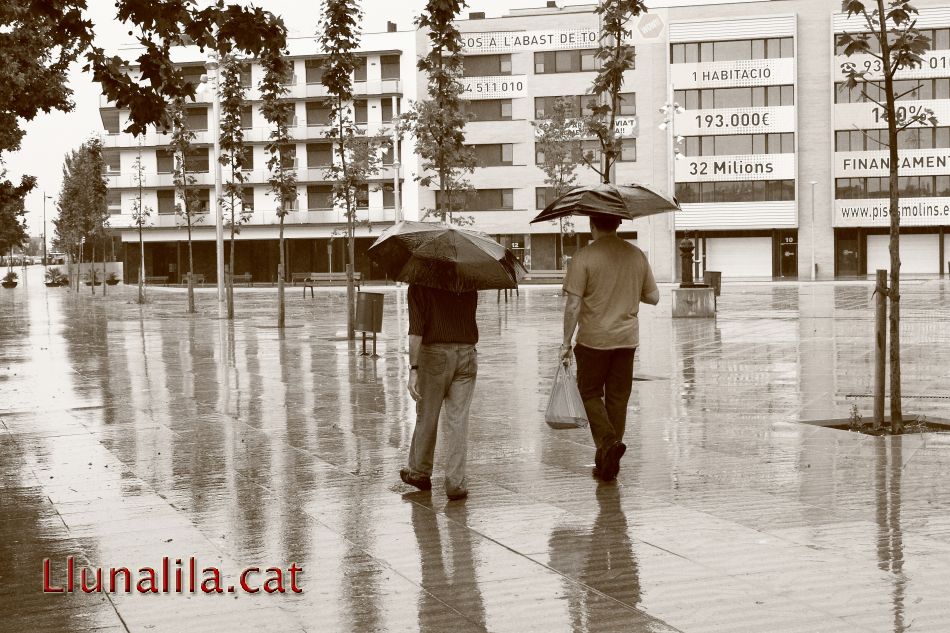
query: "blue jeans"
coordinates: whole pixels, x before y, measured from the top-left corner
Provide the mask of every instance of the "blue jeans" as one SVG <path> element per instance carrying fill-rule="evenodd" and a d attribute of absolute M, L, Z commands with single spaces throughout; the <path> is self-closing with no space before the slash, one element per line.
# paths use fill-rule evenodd
<path fill-rule="evenodd" d="M 423 345 L 419 360 L 418 387 L 421 398 L 417 403 L 417 418 L 410 449 L 408 466 L 413 475 L 431 476 L 439 423 L 440 413 L 442 418 L 446 455 L 445 489 L 450 493 L 466 489 L 465 471 L 466 465 L 468 420 L 477 374 L 477 353 L 473 344 L 432 344 Z"/>

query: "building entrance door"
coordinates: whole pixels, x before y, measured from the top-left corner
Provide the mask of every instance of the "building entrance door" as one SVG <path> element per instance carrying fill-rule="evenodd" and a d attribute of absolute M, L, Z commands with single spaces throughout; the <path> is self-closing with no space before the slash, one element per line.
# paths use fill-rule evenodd
<path fill-rule="evenodd" d="M 798 274 L 798 262 L 797 264 L 798 255 L 797 244 L 794 236 L 784 236 L 779 245 L 780 252 L 779 255 L 779 267 L 780 277 L 785 278 L 797 278 Z"/>

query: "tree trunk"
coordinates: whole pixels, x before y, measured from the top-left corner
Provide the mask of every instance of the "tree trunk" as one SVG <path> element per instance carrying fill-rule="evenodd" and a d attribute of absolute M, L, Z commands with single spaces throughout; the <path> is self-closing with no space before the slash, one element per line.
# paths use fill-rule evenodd
<path fill-rule="evenodd" d="M 91 259 L 89 272 L 91 281 L 90 286 L 92 295 L 95 295 L 96 278 L 95 259 L 95 248 L 93 245 L 91 255 Z"/>
<path fill-rule="evenodd" d="M 899 169 L 898 136 L 894 89 L 894 73 L 893 62 L 890 53 L 886 20 L 882 18 L 878 37 L 884 62 L 885 93 L 888 124 L 890 216 L 889 245 L 890 263 L 889 313 L 890 361 L 891 432 L 895 434 L 903 432 L 900 353 L 900 267 L 899 244 L 900 217 L 898 167 Z M 880 17 L 887 15 L 883 0 L 877 0 Z"/>
<path fill-rule="evenodd" d="M 278 278 L 277 282 L 278 288 L 278 312 L 277 327 L 281 329 L 285 327 L 285 312 L 284 289 L 284 275 L 285 277 L 284 262 L 285 256 L 284 251 L 285 247 L 284 242 L 284 223 L 283 202 L 279 222 L 279 255 Z"/>
<path fill-rule="evenodd" d="M 191 218 L 189 213 L 186 209 L 186 214 L 188 234 L 188 262 L 189 268 L 187 276 L 187 289 L 188 313 L 196 313 L 193 280 L 193 255 Z"/>
<path fill-rule="evenodd" d="M 139 270 L 138 287 L 138 303 L 143 305 L 146 301 L 144 280 L 145 274 L 145 264 L 144 245 L 142 227 L 140 218 L 139 225 L 140 266 Z"/>
<path fill-rule="evenodd" d="M 102 295 L 106 296 L 107 292 L 106 273 L 106 251 L 105 244 L 103 244 L 102 255 L 102 269 L 103 273 L 102 286 Z"/>
<path fill-rule="evenodd" d="M 355 293 L 354 278 L 355 256 L 355 232 L 352 221 L 348 229 L 347 248 L 347 300 L 348 312 L 347 335 L 349 340 L 355 339 Z"/>
<path fill-rule="evenodd" d="M 235 249 L 233 215 L 232 217 L 232 222 L 229 259 L 229 269 L 227 293 L 228 306 L 227 307 L 227 317 L 230 321 L 234 319 L 234 308 L 233 285 L 233 280 L 235 272 L 234 266 L 235 258 Z"/>

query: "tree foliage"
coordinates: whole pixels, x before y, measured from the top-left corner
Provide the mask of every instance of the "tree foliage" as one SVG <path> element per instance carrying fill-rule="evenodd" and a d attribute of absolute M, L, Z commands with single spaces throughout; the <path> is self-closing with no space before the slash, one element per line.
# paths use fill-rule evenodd
<path fill-rule="evenodd" d="M 870 70 L 859 70 L 859 65 L 849 61 L 841 64 L 848 91 L 860 88 L 862 97 L 866 100 L 875 103 L 887 124 L 889 164 L 889 237 L 890 273 L 888 293 L 889 305 L 891 431 L 899 434 L 903 429 L 902 410 L 900 350 L 900 216 L 898 132 L 912 126 L 937 125 L 937 120 L 932 110 L 925 108 L 896 108 L 896 101 L 904 95 L 895 93 L 894 84 L 897 75 L 901 70 L 919 68 L 924 61 L 923 56 L 930 48 L 931 41 L 916 28 L 917 9 L 907 0 L 843 0 L 842 9 L 851 18 L 857 16 L 863 21 L 861 32 L 855 33 L 846 32 L 838 36 L 837 43 L 848 57 L 856 55 L 869 56 L 879 61 L 884 83 L 884 102 L 872 98 L 867 89 L 869 81 L 873 80 Z M 883 421 L 875 419 L 875 426 Z"/>
<path fill-rule="evenodd" d="M 70 253 L 76 259 L 79 255 L 80 241 L 91 243 L 102 237 L 108 220 L 107 197 L 107 184 L 103 175 L 105 166 L 102 151 L 101 141 L 97 138 L 91 138 L 77 149 L 70 152 L 64 159 L 62 184 L 57 205 L 59 213 L 54 222 L 55 232 L 54 243 L 61 251 Z"/>
<path fill-rule="evenodd" d="M 229 168 L 229 176 L 223 187 L 223 203 L 228 209 L 228 215 L 225 219 L 230 234 L 229 269 L 233 275 L 235 266 L 235 237 L 240 231 L 240 226 L 250 219 L 250 211 L 244 204 L 244 185 L 246 181 L 245 169 L 249 166 L 248 155 L 249 147 L 245 146 L 242 119 L 242 113 L 245 106 L 246 89 L 242 80 L 242 71 L 246 69 L 246 64 L 233 53 L 224 55 L 220 60 L 218 88 L 221 102 L 221 115 L 219 140 L 221 152 L 219 159 L 220 163 Z M 227 290 L 227 315 L 229 319 L 234 319 L 233 283 L 229 278 Z"/>
<path fill-rule="evenodd" d="M 27 239 L 25 220 L 25 206 L 24 202 L 26 194 L 35 187 L 36 181 L 31 175 L 22 177 L 19 185 L 14 185 L 4 178 L 6 172 L 0 171 L 0 214 L 0 255 L 6 254 L 13 248 L 21 246 Z"/>
<path fill-rule="evenodd" d="M 415 22 L 418 27 L 427 30 L 430 43 L 430 52 L 418 61 L 417 67 L 427 74 L 427 99 L 413 103 L 411 108 L 400 119 L 400 131 L 412 134 L 416 140 L 416 152 L 421 159 L 421 171 L 417 179 L 424 187 L 439 187 L 435 209 L 426 210 L 426 216 L 435 215 L 440 221 L 461 224 L 471 224 L 471 218 L 457 215 L 465 206 L 473 190 L 467 178 L 477 165 L 474 150 L 465 144 L 464 127 L 470 119 L 464 109 L 462 95 L 464 87 L 460 80 L 463 74 L 461 36 L 454 24 L 456 17 L 467 4 L 464 0 L 428 0 L 425 9 Z"/>
<path fill-rule="evenodd" d="M 592 84 L 592 93 L 597 101 L 591 105 L 591 112 L 585 122 L 588 134 L 596 138 L 601 147 L 603 159 L 602 168 L 589 161 L 590 166 L 598 173 L 605 184 L 610 182 L 613 166 L 622 154 L 623 140 L 616 131 L 616 119 L 620 109 L 620 95 L 622 90 L 625 72 L 635 67 L 635 48 L 629 44 L 632 34 L 629 26 L 632 20 L 648 9 L 643 0 L 602 0 L 595 10 L 601 21 L 601 30 L 599 36 L 599 45 L 595 54 L 599 67 Z"/>

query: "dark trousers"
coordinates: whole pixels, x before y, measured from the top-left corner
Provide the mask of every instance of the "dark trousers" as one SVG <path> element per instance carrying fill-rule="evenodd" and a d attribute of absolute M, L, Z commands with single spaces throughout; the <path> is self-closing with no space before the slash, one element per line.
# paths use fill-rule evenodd
<path fill-rule="evenodd" d="M 597 463 L 599 467 L 603 450 L 622 439 L 624 434 L 628 401 L 632 390 L 633 372 L 633 365 L 636 348 L 622 348 L 606 350 L 588 348 L 581 345 L 575 345 L 574 352 L 577 364 L 577 382 L 589 421 L 591 431 L 597 450 Z"/>

